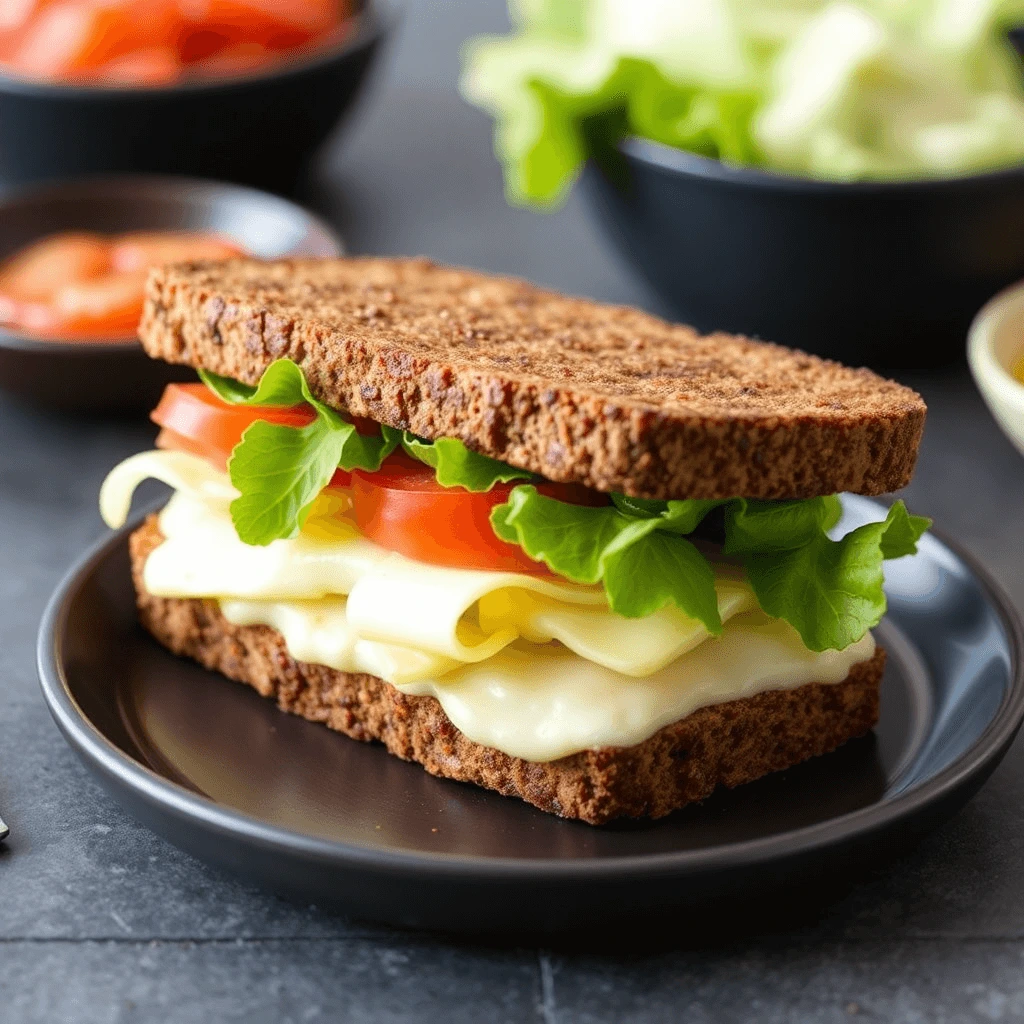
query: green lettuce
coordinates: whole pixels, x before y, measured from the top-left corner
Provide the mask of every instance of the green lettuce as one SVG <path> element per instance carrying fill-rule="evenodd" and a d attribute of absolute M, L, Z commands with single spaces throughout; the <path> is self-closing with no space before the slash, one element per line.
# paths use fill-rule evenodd
<path fill-rule="evenodd" d="M 628 0 L 511 0 L 513 33 L 470 40 L 464 52 L 463 95 L 494 118 L 494 152 L 502 163 L 509 201 L 545 207 L 562 201 L 588 158 L 608 169 L 623 138 L 636 136 L 733 164 L 766 167 L 796 175 L 833 180 L 909 178 L 961 175 L 1024 161 L 1024 79 L 1005 31 L 1024 17 L 1024 0 L 975 0 L 957 5 L 944 0 L 848 0 L 722 0 L 643 4 Z"/>
<path fill-rule="evenodd" d="M 909 515 L 902 500 L 894 503 L 884 521 L 860 526 L 836 541 L 825 531 L 839 519 L 838 499 L 834 498 L 795 502 L 767 502 L 736 499 L 727 507 L 725 553 L 739 556 L 762 609 L 770 615 L 784 619 L 796 628 L 809 650 L 843 649 L 879 623 L 887 608 L 883 587 L 883 561 L 915 553 L 918 540 L 931 523 L 927 518 Z"/>
<path fill-rule="evenodd" d="M 866 524 L 835 540 L 830 535 L 842 515 L 838 496 L 792 501 L 761 501 L 744 499 L 656 501 L 612 494 L 610 504 L 598 507 L 576 505 L 545 496 L 530 482 L 520 484 L 490 514 L 495 534 L 568 580 L 605 587 L 611 609 L 626 617 L 643 617 L 671 604 L 718 635 L 721 631 L 713 566 L 690 538 L 714 509 L 724 531 L 724 554 L 741 562 L 759 603 L 766 613 L 791 623 L 810 650 L 843 649 L 879 622 L 886 609 L 882 567 L 884 560 L 911 554 L 930 521 L 908 514 L 903 502 L 894 504 L 883 522 Z M 229 476 L 241 495 L 230 506 L 238 537 L 255 546 L 298 535 L 313 502 L 338 468 L 375 471 L 397 447 L 432 468 L 440 485 L 484 493 L 499 483 L 537 480 L 533 474 L 473 451 L 453 437 L 429 441 L 383 425 L 379 435 L 363 436 L 342 415 L 314 398 L 298 365 L 281 359 L 267 368 L 257 388 L 204 372 L 203 381 L 227 403 L 259 407 L 309 405 L 316 417 L 306 427 L 290 427 L 257 420 L 247 428 L 229 460 Z"/>
<path fill-rule="evenodd" d="M 534 487 L 518 486 L 507 502 L 493 509 L 491 519 L 496 534 L 561 575 L 581 583 L 602 583 L 613 610 L 627 617 L 643 617 L 671 603 L 716 634 L 721 630 L 711 565 L 685 535 L 692 533 L 714 507 L 724 508 L 725 553 L 740 559 L 763 611 L 791 623 L 810 650 L 843 649 L 879 622 L 885 611 L 882 561 L 912 553 L 929 520 L 909 515 L 902 502 L 896 502 L 883 522 L 863 525 L 837 541 L 828 536 L 842 512 L 837 496 L 797 501 L 648 501 L 615 495 L 611 506 L 596 509 L 571 505 L 540 495 Z"/>
<path fill-rule="evenodd" d="M 437 482 L 444 487 L 460 487 L 472 492 L 485 492 L 490 490 L 498 483 L 534 479 L 533 474 L 469 449 L 458 439 L 444 438 L 429 442 L 406 431 L 398 431 L 384 425 L 382 429 L 384 437 L 399 442 L 407 454 L 434 469 Z"/>
<path fill-rule="evenodd" d="M 569 504 L 540 494 L 534 486 L 520 485 L 513 490 L 507 503 L 495 507 L 490 517 L 493 529 L 500 539 L 519 545 L 530 556 L 566 578 L 585 584 L 603 583 L 612 610 L 627 617 L 644 617 L 671 603 L 716 634 L 722 632 L 712 566 L 683 534 L 692 532 L 716 502 L 699 501 L 639 502 L 621 497 L 612 505 L 594 508 Z"/>
<path fill-rule="evenodd" d="M 339 467 L 348 470 L 359 468 L 375 471 L 397 444 L 397 439 L 359 435 L 353 424 L 312 396 L 300 367 L 290 360 L 280 359 L 269 365 L 256 388 L 203 371 L 199 374 L 206 385 L 227 403 L 258 407 L 310 405 L 317 417 L 306 427 L 290 427 L 256 419 L 244 432 L 228 463 L 230 479 L 241 495 L 230 504 L 231 516 L 240 540 L 251 545 L 267 545 L 276 539 L 296 537 L 307 517 L 314 501 Z"/>

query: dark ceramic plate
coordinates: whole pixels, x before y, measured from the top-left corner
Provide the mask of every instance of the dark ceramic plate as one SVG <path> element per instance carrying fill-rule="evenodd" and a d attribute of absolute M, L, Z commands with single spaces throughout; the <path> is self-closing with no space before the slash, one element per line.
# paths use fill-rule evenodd
<path fill-rule="evenodd" d="M 487 932 L 578 931 L 635 922 L 648 934 L 660 921 L 677 932 L 710 911 L 721 924 L 737 922 L 768 892 L 802 900 L 820 884 L 851 879 L 871 863 L 890 857 L 961 807 L 993 770 L 1019 728 L 1024 710 L 1021 624 L 1006 599 L 965 555 L 933 535 L 925 538 L 919 555 L 888 566 L 889 615 L 877 634 L 890 653 L 877 732 L 834 753 L 660 820 L 596 828 L 559 819 L 472 786 L 440 780 L 385 753 L 279 711 L 250 690 L 166 653 L 136 625 L 129 572 L 128 527 L 96 546 L 59 586 L 42 621 L 37 658 L 45 699 L 66 738 L 113 796 L 133 814 L 185 850 L 277 891 L 363 917 L 408 926 Z M 851 524 L 881 517 L 878 504 L 858 497 L 847 503 Z"/>
<path fill-rule="evenodd" d="M 113 178 L 98 178 L 26 188 L 0 196 L 0 261 L 42 237 L 59 231 L 78 230 L 111 233 L 146 230 L 198 230 L 216 232 L 234 240 L 260 260 L 294 256 L 335 256 L 343 249 L 333 229 L 302 208 L 282 198 L 242 186 L 177 177 L 129 176 Z M 149 411 L 168 380 L 195 380 L 194 371 L 151 360 L 134 339 L 84 343 L 31 338 L 0 328 L 0 388 L 32 403 L 75 412 Z"/>

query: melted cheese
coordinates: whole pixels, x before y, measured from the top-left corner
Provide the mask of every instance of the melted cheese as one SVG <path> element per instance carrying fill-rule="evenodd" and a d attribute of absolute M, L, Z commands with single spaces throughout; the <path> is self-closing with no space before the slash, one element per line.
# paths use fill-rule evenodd
<path fill-rule="evenodd" d="M 147 474 L 166 481 L 178 489 L 159 517 L 165 541 L 149 555 L 144 571 L 144 586 L 156 597 L 203 597 L 253 602 L 306 602 L 348 598 L 330 612 L 326 603 L 306 614 L 329 615 L 335 629 L 342 613 L 352 638 L 336 648 L 347 653 L 321 662 L 344 671 L 372 671 L 356 659 L 355 638 L 414 650 L 435 656 L 435 661 L 423 661 L 425 677 L 435 674 L 442 663 L 473 663 L 487 660 L 520 637 L 539 644 L 556 640 L 579 655 L 627 676 L 643 676 L 659 670 L 709 637 L 705 627 L 670 605 L 643 619 L 627 619 L 610 610 L 603 589 L 548 577 L 428 566 L 391 552 L 360 536 L 352 522 L 338 515 L 337 498 L 327 498 L 316 506 L 299 536 L 260 547 L 246 545 L 237 538 L 228 509 L 233 492 L 225 477 L 194 457 L 174 452 L 150 452 L 130 458 L 113 472 L 101 491 L 101 506 L 110 523 L 124 521 L 132 490 Z M 723 567 L 717 585 L 722 620 L 757 606 L 751 590 L 731 567 Z M 373 671 L 391 683 L 408 675 Z M 307 631 L 311 637 L 324 635 L 320 629 Z M 264 611 L 279 618 L 291 613 Z"/>
<path fill-rule="evenodd" d="M 853 665 L 872 656 L 875 643 L 870 633 L 843 651 L 810 652 L 790 625 L 757 611 L 733 618 L 718 638 L 712 638 L 657 672 L 639 679 L 622 675 L 557 647 L 510 646 L 486 662 L 460 668 L 438 679 L 399 686 L 404 693 L 435 696 L 453 723 L 471 740 L 532 762 L 550 761 L 585 749 L 613 746 L 631 746 L 643 742 L 661 728 L 703 707 L 750 696 L 764 691 L 795 688 L 810 682 L 837 683 L 846 678 Z"/>
<path fill-rule="evenodd" d="M 391 553 L 361 536 L 346 515 L 347 497 L 336 493 L 319 500 L 299 536 L 257 548 L 240 542 L 231 523 L 229 505 L 236 493 L 225 476 L 195 457 L 175 452 L 146 452 L 125 461 L 110 474 L 101 491 L 101 511 L 110 526 L 124 523 L 135 486 L 147 477 L 159 478 L 177 490 L 159 517 L 165 541 L 149 555 L 144 571 L 144 586 L 156 596 L 216 598 L 226 619 L 238 625 L 267 625 L 279 630 L 293 658 L 345 671 L 373 673 L 409 694 L 435 696 L 455 725 L 472 740 L 532 761 L 547 761 L 590 747 L 634 745 L 698 708 L 769 690 L 844 679 L 853 665 L 871 656 L 875 645 L 870 635 L 843 651 L 809 652 L 791 626 L 760 613 L 751 589 L 734 567 L 716 565 L 716 586 L 724 631 L 712 639 L 703 625 L 669 606 L 643 619 L 628 619 L 610 611 L 603 590 L 550 577 L 434 567 Z"/>
<path fill-rule="evenodd" d="M 772 690 L 795 688 L 810 682 L 835 683 L 845 679 L 853 665 L 872 656 L 875 645 L 870 633 L 843 651 L 809 652 L 792 627 L 757 610 L 732 617 L 720 637 L 709 639 L 657 671 L 640 678 L 623 674 L 557 645 L 516 642 L 483 661 L 463 665 L 402 647 L 362 641 L 346 622 L 343 599 L 314 602 L 257 602 L 221 601 L 222 614 L 235 625 L 268 625 L 280 631 L 293 658 L 351 672 L 368 672 L 387 679 L 405 694 L 435 696 L 451 720 L 469 739 L 530 761 L 550 761 L 592 747 L 636 745 L 664 726 L 700 708 Z"/>

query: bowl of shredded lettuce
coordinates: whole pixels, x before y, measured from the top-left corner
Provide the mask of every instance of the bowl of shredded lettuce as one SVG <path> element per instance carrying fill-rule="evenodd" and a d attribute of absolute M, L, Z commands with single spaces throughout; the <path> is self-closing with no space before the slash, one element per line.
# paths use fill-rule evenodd
<path fill-rule="evenodd" d="M 1024 0 L 510 0 L 512 34 L 473 40 L 466 47 L 462 92 L 494 117 L 494 139 L 510 202 L 544 209 L 559 205 L 580 178 L 609 230 L 673 313 L 705 330 L 721 328 L 765 337 L 839 358 L 911 365 L 959 353 L 972 314 L 992 294 L 1024 275 L 1024 67 L 1009 33 L 1024 22 Z"/>

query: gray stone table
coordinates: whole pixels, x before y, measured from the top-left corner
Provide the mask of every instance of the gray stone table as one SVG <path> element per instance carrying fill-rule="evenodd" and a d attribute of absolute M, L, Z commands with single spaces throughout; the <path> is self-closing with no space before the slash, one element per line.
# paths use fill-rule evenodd
<path fill-rule="evenodd" d="M 483 947 L 352 924 L 311 907 L 293 906 L 222 876 L 139 827 L 100 791 L 59 736 L 39 696 L 33 661 L 34 635 L 46 598 L 70 562 L 104 531 L 96 511 L 96 491 L 108 467 L 153 439 L 149 424 L 59 419 L 0 399 L 0 806 L 13 834 L 0 856 L 0 1021 L 163 1022 L 436 1021 L 555 1022 L 755 1021 L 1004 1021 L 1024 1018 L 1024 747 L 1019 743 L 969 807 L 905 860 L 870 877 L 815 921 L 710 947 L 681 920 L 678 948 L 645 951 L 627 935 L 616 937 L 616 951 L 577 953 L 543 949 Z M 569 291 L 651 306 L 651 299 L 605 246 L 579 200 L 546 217 L 505 208 L 484 117 L 462 105 L 454 92 L 459 41 L 505 23 L 499 0 L 425 1 L 410 10 L 362 112 L 340 149 L 330 156 L 309 198 L 343 229 L 353 252 L 414 253 L 522 275 Z M 974 550 L 1021 606 L 1024 602 L 1024 464 L 993 425 L 963 370 L 906 377 L 931 403 L 928 432 L 909 502 Z"/>

